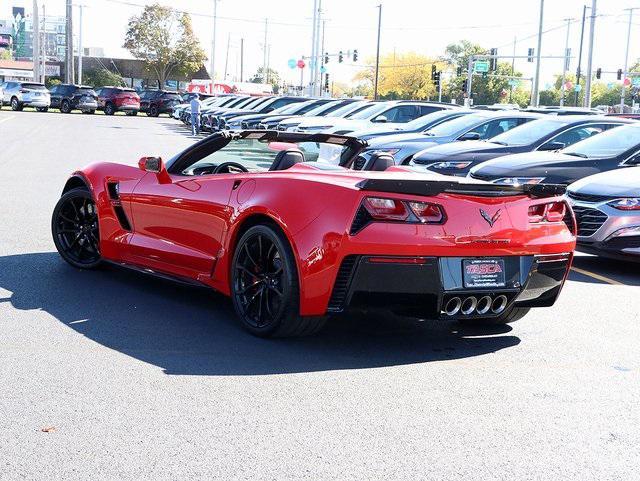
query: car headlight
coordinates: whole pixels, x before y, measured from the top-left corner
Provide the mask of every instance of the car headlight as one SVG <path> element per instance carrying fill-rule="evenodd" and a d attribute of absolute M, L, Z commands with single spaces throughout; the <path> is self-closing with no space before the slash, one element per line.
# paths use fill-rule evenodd
<path fill-rule="evenodd" d="M 516 186 L 528 184 L 538 184 L 544 181 L 545 177 L 508 177 L 504 178 L 501 178 L 491 181 L 492 183 L 506 185 Z"/>
<path fill-rule="evenodd" d="M 473 162 L 453 161 L 445 161 L 443 162 L 437 162 L 429 165 L 428 167 L 430 168 L 446 170 L 453 169 L 463 169 L 469 166 Z"/>
<path fill-rule="evenodd" d="M 620 198 L 622 199 L 617 199 L 608 203 L 608 205 L 617 209 L 627 211 L 640 211 L 640 198 Z"/>
<path fill-rule="evenodd" d="M 617 230 L 607 237 L 606 242 L 612 238 L 619 237 L 631 237 L 640 236 L 640 226 L 632 226 L 623 228 Z"/>
<path fill-rule="evenodd" d="M 402 149 L 399 148 L 396 148 L 392 149 L 379 149 L 371 150 L 368 152 L 372 155 L 379 154 L 377 155 L 384 154 L 393 156 L 396 154 Z"/>
<path fill-rule="evenodd" d="M 323 130 L 333 128 L 333 126 L 331 125 L 327 125 L 325 126 L 310 126 L 300 127 L 301 131 L 303 128 L 305 131 L 318 130 Z"/>

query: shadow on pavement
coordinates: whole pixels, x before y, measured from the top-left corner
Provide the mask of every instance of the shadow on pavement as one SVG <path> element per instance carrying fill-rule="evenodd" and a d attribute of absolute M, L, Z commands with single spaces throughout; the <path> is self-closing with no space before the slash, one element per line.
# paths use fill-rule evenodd
<path fill-rule="evenodd" d="M 640 262 L 627 261 L 611 259 L 603 257 L 583 255 L 574 256 L 573 266 L 584 271 L 600 275 L 629 286 L 640 286 Z M 572 270 L 569 277 L 572 281 L 605 284 L 606 282 Z"/>
<path fill-rule="evenodd" d="M 456 323 L 420 321 L 392 316 L 355 315 L 333 318 L 322 333 L 311 338 L 265 340 L 252 337 L 237 324 L 230 301 L 225 297 L 205 289 L 187 287 L 113 267 L 105 267 L 95 271 L 79 271 L 65 264 L 55 252 L 0 257 L 0 287 L 11 292 L 10 297 L 1 300 L 20 310 L 42 309 L 69 327 L 98 343 L 164 369 L 167 374 L 190 375 L 258 375 L 381 367 L 469 357 L 495 352 L 519 344 L 519 337 L 505 334 L 512 329 L 508 326 L 498 326 L 491 330 L 462 327 Z"/>

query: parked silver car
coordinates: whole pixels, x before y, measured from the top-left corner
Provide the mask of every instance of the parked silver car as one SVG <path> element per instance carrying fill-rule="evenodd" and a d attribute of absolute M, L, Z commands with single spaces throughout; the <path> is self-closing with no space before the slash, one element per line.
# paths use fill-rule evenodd
<path fill-rule="evenodd" d="M 578 250 L 606 257 L 640 260 L 640 166 L 613 170 L 589 176 L 575 182 L 568 187 L 567 196 L 576 216 Z"/>
<path fill-rule="evenodd" d="M 0 86 L 3 91 L 2 101 L 3 105 L 10 105 L 13 111 L 20 111 L 26 106 L 34 107 L 39 111 L 46 111 L 50 105 L 50 94 L 43 83 L 14 81 L 9 81 L 4 83 Z"/>

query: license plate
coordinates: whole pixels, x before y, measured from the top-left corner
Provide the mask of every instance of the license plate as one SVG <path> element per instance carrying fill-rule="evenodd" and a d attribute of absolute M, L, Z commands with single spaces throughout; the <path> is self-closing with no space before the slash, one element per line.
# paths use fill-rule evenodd
<path fill-rule="evenodd" d="M 505 287 L 504 259 L 465 259 L 463 262 L 463 276 L 465 288 L 486 288 Z"/>

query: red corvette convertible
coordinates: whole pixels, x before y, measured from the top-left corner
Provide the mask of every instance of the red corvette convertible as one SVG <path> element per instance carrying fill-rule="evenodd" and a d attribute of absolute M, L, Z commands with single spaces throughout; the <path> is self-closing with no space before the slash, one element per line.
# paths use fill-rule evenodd
<path fill-rule="evenodd" d="M 374 172 L 349 170 L 366 144 L 354 138 L 325 134 L 304 134 L 270 131 L 246 131 L 214 134 L 165 162 L 157 157 L 143 157 L 137 167 L 111 163 L 94 164 L 71 175 L 53 212 L 51 233 L 61 257 L 76 268 L 94 268 L 106 261 L 161 276 L 210 287 L 230 296 L 242 325 L 258 336 L 293 336 L 313 333 L 322 327 L 326 315 L 359 306 L 386 308 L 426 318 L 484 323 L 508 323 L 520 318 L 532 307 L 552 306 L 559 294 L 569 269 L 575 244 L 574 218 L 555 185 L 504 186 L 431 174 L 420 175 L 392 166 L 393 160 L 382 155 L 374 164 Z"/>

